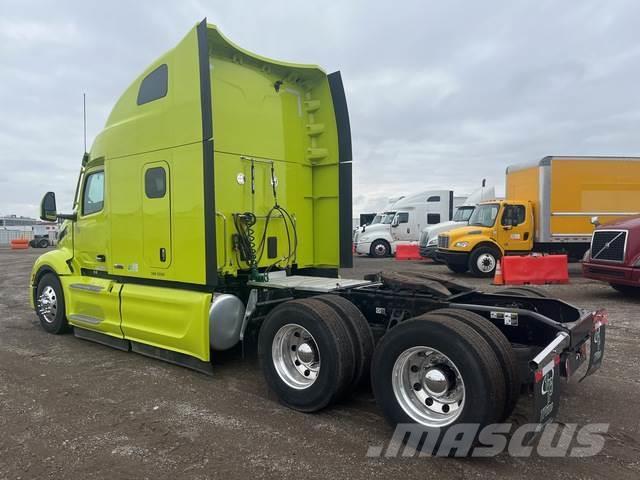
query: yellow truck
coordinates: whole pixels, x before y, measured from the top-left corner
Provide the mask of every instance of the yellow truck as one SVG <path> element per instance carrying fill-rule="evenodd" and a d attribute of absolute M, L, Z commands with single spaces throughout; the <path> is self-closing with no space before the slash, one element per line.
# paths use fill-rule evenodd
<path fill-rule="evenodd" d="M 568 254 L 570 258 L 581 258 L 589 247 L 593 230 L 592 217 L 598 217 L 603 224 L 625 216 L 637 215 L 640 210 L 640 157 L 592 157 L 548 156 L 532 164 L 511 166 L 506 169 L 506 200 L 484 202 L 474 211 L 467 226 L 439 235 L 437 256 L 455 273 L 470 271 L 477 276 L 493 276 L 499 258 L 505 255 L 535 252 Z"/>

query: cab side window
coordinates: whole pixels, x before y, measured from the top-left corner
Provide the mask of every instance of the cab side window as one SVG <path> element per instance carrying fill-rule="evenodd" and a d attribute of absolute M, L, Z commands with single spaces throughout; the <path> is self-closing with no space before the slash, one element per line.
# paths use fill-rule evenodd
<path fill-rule="evenodd" d="M 407 223 L 408 223 L 409 217 L 409 213 L 407 212 L 397 213 L 398 219 L 398 224 Z"/>
<path fill-rule="evenodd" d="M 83 192 L 82 211 L 83 216 L 89 215 L 101 211 L 104 205 L 104 171 L 99 171 L 88 174 L 86 178 Z"/>
<path fill-rule="evenodd" d="M 522 205 L 506 205 L 502 217 L 502 226 L 516 226 L 521 224 L 525 222 L 525 207 Z"/>
<path fill-rule="evenodd" d="M 166 192 L 166 173 L 164 168 L 160 167 L 149 168 L 145 173 L 145 193 L 148 198 L 163 198 Z"/>

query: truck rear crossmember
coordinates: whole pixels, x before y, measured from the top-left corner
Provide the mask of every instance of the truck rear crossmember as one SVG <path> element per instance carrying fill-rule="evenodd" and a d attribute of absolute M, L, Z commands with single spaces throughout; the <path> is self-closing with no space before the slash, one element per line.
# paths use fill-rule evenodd
<path fill-rule="evenodd" d="M 363 314 L 376 338 L 381 338 L 391 329 L 403 322 L 412 320 L 422 315 L 452 309 L 475 313 L 486 322 L 491 322 L 508 341 L 517 353 L 519 381 L 534 388 L 534 410 L 529 417 L 536 423 L 547 423 L 555 417 L 557 411 L 560 377 L 570 378 L 588 360 L 588 365 L 580 381 L 600 368 L 604 346 L 605 327 L 608 323 L 606 311 L 591 312 L 579 309 L 561 300 L 536 296 L 542 293 L 527 287 L 495 293 L 483 293 L 437 275 L 424 274 L 413 277 L 409 274 L 382 273 L 377 275 L 370 275 L 366 281 L 297 276 L 275 277 L 264 283 L 250 283 L 264 300 L 258 302 L 258 306 L 269 306 L 294 299 L 311 298 L 321 293 L 337 295 L 352 302 Z M 450 295 L 444 295 L 444 290 L 450 290 Z M 258 311 L 256 317 L 262 317 Z"/>

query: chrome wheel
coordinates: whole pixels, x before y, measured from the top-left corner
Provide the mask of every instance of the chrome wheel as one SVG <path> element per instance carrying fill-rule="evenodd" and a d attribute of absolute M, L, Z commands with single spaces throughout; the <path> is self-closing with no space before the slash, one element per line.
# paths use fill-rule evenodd
<path fill-rule="evenodd" d="M 463 380 L 457 367 L 447 356 L 435 349 L 423 346 L 416 346 L 405 350 L 396 360 L 392 370 L 392 387 L 396 398 L 403 411 L 416 422 L 429 427 L 442 427 L 453 423 L 459 416 L 463 410 L 465 399 L 465 388 Z"/>
<path fill-rule="evenodd" d="M 371 252 L 373 256 L 378 257 L 386 257 L 389 253 L 389 249 L 388 244 L 383 241 L 379 240 L 375 240 L 377 241 L 374 241 L 371 247 Z"/>
<path fill-rule="evenodd" d="M 57 298 L 56 293 L 52 286 L 47 285 L 42 291 L 38 299 L 38 311 L 46 323 L 54 323 L 57 313 Z"/>
<path fill-rule="evenodd" d="M 302 390 L 310 387 L 317 379 L 320 369 L 320 354 L 315 340 L 308 330 L 297 324 L 287 324 L 280 328 L 274 337 L 272 344 L 272 357 L 274 366 L 281 379 L 292 388 Z"/>
<path fill-rule="evenodd" d="M 496 258 L 492 254 L 486 253 L 482 253 L 484 254 L 479 255 L 476 262 L 478 270 L 483 273 L 490 273 L 495 269 L 496 265 Z"/>

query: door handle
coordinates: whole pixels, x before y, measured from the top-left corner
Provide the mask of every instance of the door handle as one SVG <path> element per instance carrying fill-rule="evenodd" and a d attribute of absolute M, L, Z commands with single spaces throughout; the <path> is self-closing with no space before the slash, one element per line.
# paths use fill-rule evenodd
<path fill-rule="evenodd" d="M 105 262 L 106 260 L 106 258 L 104 254 L 99 254 L 94 258 L 99 262 Z"/>
<path fill-rule="evenodd" d="M 114 269 L 124 269 L 124 265 L 122 264 L 117 263 L 113 265 Z"/>

